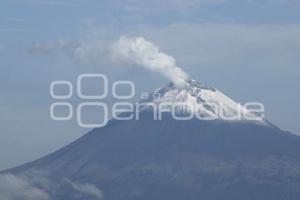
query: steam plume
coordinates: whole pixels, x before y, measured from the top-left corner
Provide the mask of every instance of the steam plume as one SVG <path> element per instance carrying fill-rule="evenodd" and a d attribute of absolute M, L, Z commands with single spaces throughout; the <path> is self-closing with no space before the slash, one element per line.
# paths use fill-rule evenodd
<path fill-rule="evenodd" d="M 113 52 L 117 57 L 129 62 L 136 64 L 154 72 L 158 72 L 165 77 L 170 80 L 176 85 L 181 87 L 185 85 L 186 81 L 188 78 L 188 74 L 186 73 L 180 68 L 176 64 L 176 60 L 171 56 L 165 53 L 160 51 L 159 48 L 152 43 L 146 40 L 142 37 L 135 37 L 131 38 L 125 37 L 121 37 L 118 41 L 113 44 Z"/>

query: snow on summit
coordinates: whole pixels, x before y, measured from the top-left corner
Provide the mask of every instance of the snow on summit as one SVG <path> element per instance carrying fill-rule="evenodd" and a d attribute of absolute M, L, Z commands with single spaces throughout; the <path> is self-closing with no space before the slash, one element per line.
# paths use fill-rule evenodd
<path fill-rule="evenodd" d="M 203 119 L 220 119 L 235 120 L 251 118 L 255 118 L 261 121 L 263 120 L 253 113 L 252 113 L 245 107 L 234 101 L 215 88 L 209 87 L 203 85 L 199 82 L 195 80 L 190 80 L 182 87 L 178 87 L 174 84 L 170 83 L 164 87 L 158 89 L 151 93 L 149 100 L 143 100 L 144 109 L 152 109 L 154 104 L 156 108 L 164 112 L 174 112 L 178 114 L 189 115 L 194 114 Z"/>

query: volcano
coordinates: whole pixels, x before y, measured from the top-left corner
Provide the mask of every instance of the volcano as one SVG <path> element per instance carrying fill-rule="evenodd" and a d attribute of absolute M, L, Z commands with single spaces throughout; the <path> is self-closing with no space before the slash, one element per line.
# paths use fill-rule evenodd
<path fill-rule="evenodd" d="M 240 108 L 238 104 L 222 93 L 214 88 L 204 86 L 196 81 L 189 81 L 187 87 L 179 88 L 172 83 L 153 91 L 160 98 L 155 98 L 151 94 L 149 99 L 143 101 L 138 113 L 139 119 L 122 120 L 112 119 L 105 127 L 92 130 L 81 138 L 61 149 L 36 161 L 2 172 L 2 174 L 9 174 L 19 177 L 27 177 L 31 184 L 49 194 L 49 199 L 62 200 L 83 200 L 96 199 L 119 200 L 235 200 L 300 200 L 300 137 L 280 129 L 263 118 L 255 120 L 249 120 L 244 117 L 238 120 L 234 118 Z M 174 119 L 170 105 L 177 104 L 174 112 L 180 116 L 187 116 L 191 113 L 195 113 L 201 116 L 214 116 L 213 120 L 200 120 L 195 117 L 185 120 Z M 161 105 L 167 102 L 172 104 L 166 104 L 161 120 L 154 119 L 155 108 L 151 105 Z M 217 110 L 212 104 L 222 104 L 222 114 L 233 119 L 226 120 L 219 116 Z M 257 116 L 243 107 L 241 109 L 249 116 Z M 124 113 L 120 115 L 127 116 L 132 113 Z"/>

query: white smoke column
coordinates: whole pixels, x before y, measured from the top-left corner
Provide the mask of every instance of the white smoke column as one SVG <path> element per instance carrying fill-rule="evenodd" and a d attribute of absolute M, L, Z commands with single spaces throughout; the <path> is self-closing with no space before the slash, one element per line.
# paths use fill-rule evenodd
<path fill-rule="evenodd" d="M 137 37 L 131 38 L 125 37 L 121 37 L 118 41 L 114 43 L 112 48 L 114 55 L 121 59 L 138 65 L 155 72 L 158 72 L 168 79 L 172 81 L 176 86 L 182 87 L 186 84 L 186 80 L 188 80 L 188 75 L 180 68 L 176 64 L 176 60 L 171 56 L 165 53 L 160 51 L 159 48 L 152 43 L 146 40 L 142 37 Z"/>

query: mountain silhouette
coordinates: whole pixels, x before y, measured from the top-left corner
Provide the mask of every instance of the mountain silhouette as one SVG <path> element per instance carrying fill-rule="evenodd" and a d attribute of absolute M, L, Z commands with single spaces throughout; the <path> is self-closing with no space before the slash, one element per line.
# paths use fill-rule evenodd
<path fill-rule="evenodd" d="M 190 81 L 187 88 L 178 88 L 171 83 L 155 91 L 160 94 L 160 99 L 150 99 L 143 101 L 144 104 L 139 112 L 139 119 L 124 120 L 112 119 L 105 127 L 92 130 L 81 138 L 61 149 L 40 159 L 3 172 L 20 176 L 32 177 L 34 185 L 46 191 L 53 200 L 87 200 L 91 199 L 128 200 L 219 200 L 298 200 L 300 196 L 300 137 L 280 129 L 265 119 L 255 120 L 242 119 L 238 120 L 225 120 L 218 116 L 212 120 L 200 120 L 195 117 L 188 120 L 178 120 L 174 118 L 171 112 L 163 112 L 161 120 L 154 119 L 154 109 L 146 104 L 150 102 L 156 105 L 167 102 L 182 102 L 195 106 L 191 109 L 181 105 L 175 109 L 179 116 L 185 116 L 194 111 L 202 116 L 216 113 L 215 109 L 209 103 L 222 103 L 225 115 L 230 116 L 236 113 L 236 103 L 214 88 L 206 87 L 195 81 Z M 102 192 L 103 196 L 92 195 L 74 188 L 71 183 L 77 183 L 93 185 Z M 128 116 L 133 113 L 121 113 L 121 116 Z"/>

